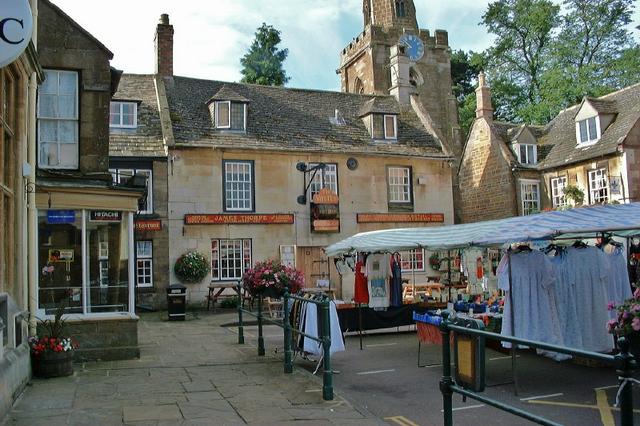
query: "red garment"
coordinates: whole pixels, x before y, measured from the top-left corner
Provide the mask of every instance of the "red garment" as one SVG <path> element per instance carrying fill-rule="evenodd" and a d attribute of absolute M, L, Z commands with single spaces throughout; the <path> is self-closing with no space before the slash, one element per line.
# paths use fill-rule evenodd
<path fill-rule="evenodd" d="M 363 262 L 358 261 L 355 266 L 355 273 L 354 296 L 354 302 L 368 304 L 369 302 L 368 285 L 367 280 L 363 272 Z"/>

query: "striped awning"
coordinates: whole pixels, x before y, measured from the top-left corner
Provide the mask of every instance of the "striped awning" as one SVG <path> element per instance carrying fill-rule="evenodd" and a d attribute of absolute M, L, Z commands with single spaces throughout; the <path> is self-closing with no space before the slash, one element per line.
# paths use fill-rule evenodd
<path fill-rule="evenodd" d="M 487 247 L 495 247 L 510 243 L 541 240 L 549 240 L 566 237 L 579 238 L 592 238 L 603 232 L 609 232 L 615 235 L 628 236 L 640 235 L 640 203 L 609 205 L 577 208 L 561 211 L 551 211 L 538 214 L 474 223 L 436 227 L 390 229 L 360 233 L 329 246 L 325 250 L 328 257 L 355 252 L 396 251 L 420 248 L 436 250 L 464 248 L 472 246 Z"/>

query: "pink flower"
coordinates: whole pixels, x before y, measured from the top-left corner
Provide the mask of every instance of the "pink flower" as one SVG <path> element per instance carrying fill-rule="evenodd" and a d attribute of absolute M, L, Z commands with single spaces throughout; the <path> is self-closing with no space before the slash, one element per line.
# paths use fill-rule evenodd
<path fill-rule="evenodd" d="M 632 307 L 632 311 L 636 312 L 640 312 L 640 304 L 634 304 Z"/>
<path fill-rule="evenodd" d="M 617 321 L 615 320 L 609 320 L 607 323 L 607 329 L 609 333 L 612 333 L 615 328 L 617 325 Z"/>
<path fill-rule="evenodd" d="M 634 331 L 640 331 L 640 317 L 635 317 L 637 318 L 634 318 L 631 324 L 631 328 L 632 327 Z"/>
<path fill-rule="evenodd" d="M 633 296 L 638 299 L 639 297 L 640 299 L 640 287 L 639 287 L 634 291 Z"/>
<path fill-rule="evenodd" d="M 607 310 L 610 311 L 614 310 L 616 305 L 615 304 L 614 302 L 609 302 L 607 305 Z"/>

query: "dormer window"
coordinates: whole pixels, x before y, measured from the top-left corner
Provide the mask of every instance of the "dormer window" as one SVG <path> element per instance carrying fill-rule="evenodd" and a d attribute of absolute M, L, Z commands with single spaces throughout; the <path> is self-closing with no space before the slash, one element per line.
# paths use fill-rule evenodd
<path fill-rule="evenodd" d="M 227 101 L 214 101 L 215 109 L 215 116 L 214 121 L 216 129 L 224 129 L 240 131 L 246 130 L 246 103 Z"/>
<path fill-rule="evenodd" d="M 599 139 L 600 135 L 599 123 L 597 117 L 592 117 L 576 122 L 576 133 L 578 144 L 583 144 L 594 143 Z"/>
<path fill-rule="evenodd" d="M 397 140 L 397 119 L 396 115 L 378 114 L 371 114 L 371 125 L 372 135 L 373 139 L 382 140 Z"/>
<path fill-rule="evenodd" d="M 537 146 L 533 144 L 516 144 L 516 150 L 518 157 L 519 162 L 522 164 L 534 165 L 537 164 Z"/>
<path fill-rule="evenodd" d="M 137 128 L 137 103 L 135 102 L 112 101 L 110 104 L 110 117 L 109 126 L 112 128 Z"/>

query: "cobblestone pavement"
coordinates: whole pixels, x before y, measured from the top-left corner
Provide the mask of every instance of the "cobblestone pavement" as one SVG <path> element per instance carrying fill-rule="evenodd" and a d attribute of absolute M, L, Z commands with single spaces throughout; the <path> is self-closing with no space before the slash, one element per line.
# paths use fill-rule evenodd
<path fill-rule="evenodd" d="M 258 357 L 254 344 L 237 345 L 237 336 L 232 329 L 219 326 L 237 319 L 234 313 L 203 314 L 189 315 L 186 322 L 168 322 L 162 313 L 143 314 L 139 326 L 141 358 L 136 360 L 76 364 L 74 376 L 46 380 L 34 379 L 3 423 L 9 425 L 145 425 L 279 425 L 292 423 L 310 425 L 379 425 L 384 423 L 367 412 L 353 406 L 337 393 L 333 401 L 322 401 L 322 379 L 298 368 L 291 374 L 284 374 L 282 361 L 274 356 Z"/>

